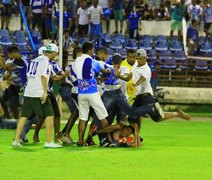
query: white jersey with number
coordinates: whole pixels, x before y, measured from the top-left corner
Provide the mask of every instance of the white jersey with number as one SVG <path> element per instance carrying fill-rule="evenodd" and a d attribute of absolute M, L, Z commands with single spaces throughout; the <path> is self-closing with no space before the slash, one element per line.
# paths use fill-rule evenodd
<path fill-rule="evenodd" d="M 133 83 L 135 83 L 142 77 L 144 77 L 146 80 L 139 85 L 135 87 L 136 89 L 136 95 L 147 93 L 151 93 L 149 94 L 153 95 L 153 91 L 150 83 L 151 77 L 151 70 L 147 63 L 146 64 L 142 66 L 138 66 L 138 64 L 136 61 L 134 65 L 133 64 L 132 73 Z"/>
<path fill-rule="evenodd" d="M 41 76 L 45 76 L 47 78 L 47 82 L 48 82 L 52 69 L 52 65 L 50 64 L 49 59 L 47 56 L 43 55 L 41 56 L 40 56 L 31 61 L 29 67 L 27 74 L 28 81 L 25 89 L 24 96 L 27 97 L 41 97 L 43 94 L 44 93 L 42 84 L 41 80 Z"/>

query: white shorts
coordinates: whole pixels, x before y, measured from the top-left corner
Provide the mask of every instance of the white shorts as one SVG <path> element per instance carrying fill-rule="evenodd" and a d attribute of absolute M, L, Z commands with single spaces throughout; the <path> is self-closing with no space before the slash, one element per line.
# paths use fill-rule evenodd
<path fill-rule="evenodd" d="M 100 96 L 99 92 L 91 94 L 78 94 L 79 113 L 79 118 L 82 120 L 87 121 L 88 119 L 89 112 L 90 106 L 93 108 L 99 120 L 105 119 L 108 115 L 107 111 L 104 105 Z"/>

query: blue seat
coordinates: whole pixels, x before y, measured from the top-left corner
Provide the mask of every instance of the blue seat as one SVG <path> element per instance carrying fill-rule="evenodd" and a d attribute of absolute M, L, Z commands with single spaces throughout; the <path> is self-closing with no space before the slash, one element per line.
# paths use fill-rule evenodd
<path fill-rule="evenodd" d="M 73 32 L 71 36 L 71 37 L 74 42 L 78 42 L 78 33 L 77 32 Z"/>
<path fill-rule="evenodd" d="M 13 34 L 14 42 L 15 45 L 27 45 L 27 42 L 26 37 L 24 31 L 20 30 L 16 30 Z"/>
<path fill-rule="evenodd" d="M 31 52 L 31 47 L 28 45 L 19 45 L 18 47 L 20 51 L 21 54 L 25 55 L 29 55 L 33 52 Z"/>
<path fill-rule="evenodd" d="M 122 57 L 122 59 L 125 59 L 127 55 L 127 50 L 124 48 L 118 50 L 116 50 L 115 53 L 119 53 Z"/>
<path fill-rule="evenodd" d="M 139 48 L 140 48 L 144 49 L 148 51 L 148 50 L 152 50 L 152 43 L 149 41 L 141 40 L 140 43 Z"/>
<path fill-rule="evenodd" d="M 13 43 L 12 38 L 9 36 L 1 36 L 0 39 L 0 44 L 4 46 L 5 45 L 12 45 Z"/>
<path fill-rule="evenodd" d="M 24 31 L 22 30 L 16 30 L 15 32 L 14 30 L 13 37 L 15 38 L 22 37 L 26 37 Z"/>
<path fill-rule="evenodd" d="M 41 35 L 39 31 L 31 31 L 31 33 L 32 39 L 35 45 L 36 49 L 39 49 L 42 45 L 42 40 Z"/>
<path fill-rule="evenodd" d="M 208 62 L 203 60 L 196 60 L 195 67 L 194 65 L 195 70 L 207 70 L 208 68 Z"/>
<path fill-rule="evenodd" d="M 101 36 L 102 40 L 102 45 L 105 46 L 109 46 L 112 40 L 111 35 L 109 33 L 106 33 L 102 34 L 102 38 Z"/>
<path fill-rule="evenodd" d="M 118 38 L 113 38 L 110 45 L 110 48 L 114 50 L 121 49 L 122 49 L 123 45 L 122 47 L 122 43 L 120 39 Z"/>
<path fill-rule="evenodd" d="M 188 64 L 186 56 L 184 51 L 176 51 L 174 54 L 174 58 L 178 63 L 179 61 L 179 68 L 183 69 L 187 69 L 188 68 Z"/>
<path fill-rule="evenodd" d="M 113 56 L 114 52 L 111 48 L 107 48 L 108 57 L 111 58 Z"/>
<path fill-rule="evenodd" d="M 138 48 L 138 42 L 134 39 L 128 39 L 126 42 L 125 48 L 128 49 L 132 49 L 137 50 Z"/>
<path fill-rule="evenodd" d="M 212 61 L 208 61 L 208 69 L 211 70 L 212 70 Z M 212 57 L 212 52 L 208 53 L 207 54 L 208 57 Z"/>
<path fill-rule="evenodd" d="M 170 38 L 170 41 L 179 41 L 178 38 L 178 36 L 173 36 L 171 40 Z"/>
<path fill-rule="evenodd" d="M 10 36 L 9 31 L 5 29 L 0 29 L 0 38 L 3 36 Z"/>
<path fill-rule="evenodd" d="M 177 40 L 172 40 L 170 43 L 170 47 L 168 48 L 172 51 L 182 51 L 183 47 L 181 42 Z"/>
<path fill-rule="evenodd" d="M 205 36 L 199 36 L 198 41 L 198 42 L 200 46 L 205 43 Z"/>
<path fill-rule="evenodd" d="M 206 42 L 202 44 L 200 48 L 200 51 L 205 53 L 209 53 L 212 52 L 212 43 L 208 42 Z"/>
<path fill-rule="evenodd" d="M 147 53 L 148 58 L 155 59 L 156 61 L 157 57 L 157 53 L 155 49 L 150 49 L 152 50 L 148 50 Z"/>
<path fill-rule="evenodd" d="M 167 69 L 175 69 L 177 66 L 176 60 L 173 58 L 173 55 L 171 51 L 169 50 L 164 50 L 166 51 L 161 51 L 159 55 L 159 59 L 162 63 L 162 66 L 160 67 Z"/>
<path fill-rule="evenodd" d="M 157 35 L 155 39 L 155 43 L 163 41 L 167 42 L 167 40 L 166 36 L 162 35 Z"/>
<path fill-rule="evenodd" d="M 126 41 L 126 39 L 124 35 L 122 34 L 117 33 L 113 35 L 113 40 L 115 38 L 116 39 L 120 39 L 120 40 L 123 45 Z"/>
<path fill-rule="evenodd" d="M 84 43 L 89 41 L 89 38 L 87 37 L 83 37 L 79 39 L 79 44 L 78 42 L 79 48 L 80 46 L 81 48 Z"/>
<path fill-rule="evenodd" d="M 142 35 L 141 40 L 144 41 L 151 41 L 149 42 L 153 43 L 153 37 L 150 35 Z"/>
<path fill-rule="evenodd" d="M 159 51 L 163 51 L 168 50 L 168 46 L 167 41 L 158 41 L 157 43 L 156 41 L 155 48 L 155 49 Z"/>

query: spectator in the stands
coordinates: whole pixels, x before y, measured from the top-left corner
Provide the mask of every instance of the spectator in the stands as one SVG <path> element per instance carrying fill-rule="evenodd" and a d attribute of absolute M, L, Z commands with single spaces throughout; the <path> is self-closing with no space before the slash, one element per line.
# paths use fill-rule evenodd
<path fill-rule="evenodd" d="M 159 11 L 158 12 L 158 16 L 159 20 L 170 20 L 170 15 L 168 13 L 166 8 L 164 4 L 162 3 Z"/>
<path fill-rule="evenodd" d="M 68 8 L 70 9 L 68 9 L 71 14 L 72 20 L 72 25 L 70 30 L 70 34 L 73 34 L 71 33 L 75 32 L 77 19 L 77 10 L 79 6 L 79 0 L 67 0 L 68 2 Z"/>
<path fill-rule="evenodd" d="M 29 28 L 30 26 L 30 0 L 21 0 L 20 3 L 22 3 L 23 9 L 26 19 L 28 26 Z M 21 30 L 23 30 L 23 22 L 22 15 L 20 19 L 21 25 Z"/>
<path fill-rule="evenodd" d="M 157 14 L 160 8 L 161 2 L 161 0 L 149 0 L 147 1 L 148 5 L 148 9 L 151 17 L 149 18 L 152 19 L 153 17 L 153 19 L 157 18 Z"/>
<path fill-rule="evenodd" d="M 72 23 L 71 14 L 68 9 L 67 5 L 64 3 L 63 6 L 63 32 L 64 32 L 68 31 L 70 34 Z M 60 15 L 59 11 L 56 11 L 55 15 L 56 21 L 56 28 L 58 31 L 59 27 L 59 13 Z"/>
<path fill-rule="evenodd" d="M 8 30 L 10 29 L 8 28 L 12 13 L 12 9 L 13 1 L 11 0 L 1 0 L 0 5 L 2 8 L 2 10 L 1 17 L 2 15 L 1 20 L 1 29 L 4 29 L 4 24 L 6 24 L 5 28 Z"/>
<path fill-rule="evenodd" d="M 166 2 L 165 0 L 164 7 L 165 5 L 166 16 L 166 20 L 170 20 L 171 18 L 171 13 L 172 15 L 171 9 L 172 9 L 171 5 L 171 1 L 167 0 Z"/>
<path fill-rule="evenodd" d="M 99 0 L 99 7 L 100 5 L 103 9 L 104 17 L 104 19 L 106 23 L 106 32 L 109 33 L 110 18 L 111 8 L 112 3 L 111 2 L 113 1 L 109 0 Z"/>
<path fill-rule="evenodd" d="M 31 0 L 30 3 L 32 18 L 32 30 L 36 30 L 35 29 L 37 25 L 38 30 L 41 34 L 42 38 L 43 36 L 42 26 L 43 20 L 43 7 L 44 3 L 43 0 Z"/>
<path fill-rule="evenodd" d="M 48 39 L 50 39 L 51 38 L 52 40 L 52 13 L 54 8 L 55 2 L 55 0 L 44 0 L 44 15 L 45 23 L 44 21 L 45 27 L 45 35 L 47 36 L 44 36 Z"/>
<path fill-rule="evenodd" d="M 102 26 L 101 25 L 103 17 L 103 11 L 102 6 L 101 8 L 98 4 L 99 1 L 97 0 L 93 0 L 93 7 L 92 5 L 89 9 L 88 7 L 88 17 L 90 24 L 90 32 L 89 32 L 91 40 L 94 36 L 95 35 L 97 35 L 97 39 L 99 39 L 101 35 L 101 30 Z"/>
<path fill-rule="evenodd" d="M 193 55 L 195 48 L 196 47 L 198 47 L 198 35 L 197 24 L 198 26 L 197 22 L 198 23 L 197 21 L 193 19 L 191 22 L 191 24 L 189 28 L 187 30 L 187 37 L 188 53 L 189 55 Z"/>
<path fill-rule="evenodd" d="M 177 29 L 178 31 L 178 39 L 181 40 L 182 40 L 182 33 L 181 35 L 182 29 L 182 21 L 184 16 L 185 18 L 187 7 L 185 5 L 185 0 L 179 0 L 181 1 L 177 3 L 172 14 L 171 23 L 170 39 L 172 39 L 174 31 Z"/>
<path fill-rule="evenodd" d="M 143 18 L 144 15 L 145 5 L 143 1 L 144 0 L 136 0 L 135 3 L 136 9 L 138 13 L 139 13 L 142 18 Z"/>
<path fill-rule="evenodd" d="M 134 5 L 131 9 L 131 11 L 127 18 L 129 22 L 129 28 L 128 26 L 129 32 L 129 37 L 132 39 L 137 39 L 138 41 L 139 37 L 139 32 L 141 29 L 141 18 L 139 13 L 137 11 L 136 13 L 136 8 Z"/>
<path fill-rule="evenodd" d="M 87 15 L 88 13 L 87 2 L 86 0 L 82 0 L 81 4 L 81 8 L 80 6 L 77 11 L 78 21 L 77 19 L 78 27 L 78 39 L 80 39 L 80 38 L 88 35 L 88 31 L 89 25 L 88 15 Z"/>
<path fill-rule="evenodd" d="M 191 21 L 194 20 L 198 21 L 197 22 L 198 27 L 200 25 L 200 21 L 202 14 L 202 7 L 201 9 L 200 5 L 197 4 L 197 0 L 192 0 L 192 4 L 188 6 L 188 14 Z"/>
<path fill-rule="evenodd" d="M 203 11 L 204 23 L 204 31 L 206 34 L 206 40 L 208 40 L 208 36 L 212 37 L 212 32 L 209 31 L 211 27 L 212 23 L 212 7 L 210 3 L 209 4 L 209 0 L 205 0 L 203 1 L 204 5 Z"/>
<path fill-rule="evenodd" d="M 113 0 L 113 8 L 114 12 L 115 26 L 115 32 L 113 33 L 118 33 L 118 32 L 122 33 L 123 29 L 123 14 L 124 4 L 124 0 Z M 118 26 L 118 25 L 118 21 L 120 21 L 120 32 Z"/>
<path fill-rule="evenodd" d="M 145 4 L 144 8 L 144 12 L 142 18 L 144 20 L 151 20 L 152 18 L 152 16 L 148 10 L 148 4 Z"/>

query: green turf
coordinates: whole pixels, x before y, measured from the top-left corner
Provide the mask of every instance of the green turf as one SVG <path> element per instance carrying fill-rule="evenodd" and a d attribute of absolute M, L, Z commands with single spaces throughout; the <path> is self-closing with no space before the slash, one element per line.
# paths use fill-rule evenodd
<path fill-rule="evenodd" d="M 0 130 L 0 175 L 1 179 L 93 179 L 91 180 L 100 179 L 147 179 L 163 179 L 190 180 L 212 179 L 212 175 L 211 171 L 212 165 L 212 132 L 211 128 L 212 122 L 193 122 L 179 121 L 175 120 L 157 123 L 148 120 L 143 121 L 143 128 L 141 133 L 144 140 L 142 147 L 138 148 L 111 148 L 89 147 L 81 147 L 71 146 L 60 149 L 44 149 L 42 143 L 38 144 L 34 144 L 30 143 L 24 147 L 20 148 L 12 148 L 10 145 L 15 132 L 14 130 Z M 42 142 L 44 142 L 45 131 L 43 129 L 40 134 Z M 74 127 L 73 136 L 75 139 L 77 136 L 76 127 Z M 32 130 L 28 136 L 31 141 L 32 135 Z"/>

